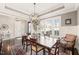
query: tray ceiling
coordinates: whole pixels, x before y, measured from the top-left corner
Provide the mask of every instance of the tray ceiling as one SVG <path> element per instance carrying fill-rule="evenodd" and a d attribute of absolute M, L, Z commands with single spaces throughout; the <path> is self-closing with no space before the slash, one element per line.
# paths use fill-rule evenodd
<path fill-rule="evenodd" d="M 10 11 L 12 15 L 14 11 L 14 14 L 15 12 L 19 13 L 20 12 L 26 14 L 30 15 L 34 13 L 34 7 L 33 3 L 5 3 L 7 4 L 4 3 L 2 4 L 0 4 L 0 9 L 5 9 L 5 12 L 9 11 L 8 12 Z M 39 15 L 40 15 L 48 11 L 55 9 L 55 8 L 60 6 L 64 6 L 64 10 L 68 10 L 72 9 L 76 10 L 74 9 L 78 8 L 79 4 L 69 3 L 36 3 L 35 12 L 36 13 Z M 50 17 L 50 16 L 54 15 L 54 13 L 58 14 L 56 12 L 52 12 L 44 15 L 43 14 L 42 18 Z M 15 10 L 16 11 L 10 10 L 5 8 L 5 6 L 6 6 Z M 60 11 L 63 13 L 65 11 Z M 29 17 L 27 15 L 25 16 Z M 57 12 L 59 13 L 58 10 Z M 17 12 L 18 10 L 19 12 Z M 17 14 L 15 14 L 15 15 L 16 15 Z M 45 16 L 46 15 L 48 16 Z M 45 17 L 43 17 L 43 16 L 44 16 Z M 41 18 L 41 17 L 40 17 L 40 18 Z"/>

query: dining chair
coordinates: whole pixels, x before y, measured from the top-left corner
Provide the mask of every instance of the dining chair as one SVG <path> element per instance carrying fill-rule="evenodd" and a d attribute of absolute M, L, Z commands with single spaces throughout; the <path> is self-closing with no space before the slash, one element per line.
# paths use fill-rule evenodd
<path fill-rule="evenodd" d="M 25 46 L 27 36 L 22 36 L 22 41 L 23 49 Z"/>
<path fill-rule="evenodd" d="M 31 42 L 31 54 L 32 56 L 32 52 L 33 50 L 36 54 L 37 56 L 38 52 L 40 52 L 42 50 L 44 50 L 44 48 L 36 43 L 36 40 L 38 39 L 30 38 Z"/>
<path fill-rule="evenodd" d="M 31 42 L 27 40 L 29 40 L 28 37 L 29 36 L 22 36 L 22 42 L 23 48 L 26 47 L 26 52 L 28 48 L 28 46 L 32 45 L 29 43 Z"/>
<path fill-rule="evenodd" d="M 61 39 L 60 42 L 60 47 L 62 47 L 65 53 L 67 50 L 68 50 L 72 52 L 72 56 L 74 53 L 74 49 L 75 43 L 77 36 L 72 34 L 66 34 L 66 36 Z"/>

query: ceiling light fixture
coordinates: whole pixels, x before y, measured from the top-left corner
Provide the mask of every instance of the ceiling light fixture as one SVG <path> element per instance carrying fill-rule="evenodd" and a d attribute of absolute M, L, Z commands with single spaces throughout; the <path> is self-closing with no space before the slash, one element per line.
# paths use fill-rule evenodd
<path fill-rule="evenodd" d="M 32 23 L 38 25 L 39 23 L 38 15 L 37 15 L 35 11 L 36 5 L 36 3 L 33 3 L 34 7 L 34 12 L 32 16 L 31 15 L 31 19 Z"/>
<path fill-rule="evenodd" d="M 34 12 L 32 16 L 32 20 L 37 20 L 38 18 L 38 16 L 35 11 L 36 5 L 36 3 L 34 3 Z"/>

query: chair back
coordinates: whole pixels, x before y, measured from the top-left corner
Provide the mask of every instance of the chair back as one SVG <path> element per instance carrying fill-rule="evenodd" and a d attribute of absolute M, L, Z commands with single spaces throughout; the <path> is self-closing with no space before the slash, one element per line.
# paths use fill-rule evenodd
<path fill-rule="evenodd" d="M 25 41 L 26 43 L 27 36 L 22 36 L 22 46 Z"/>
<path fill-rule="evenodd" d="M 70 34 L 66 34 L 65 39 L 67 41 L 71 41 L 69 42 L 75 41 L 77 36 L 75 35 Z"/>
<path fill-rule="evenodd" d="M 77 36 L 75 35 L 70 34 L 66 34 L 65 38 L 64 39 L 67 43 L 66 47 L 74 47 Z"/>
<path fill-rule="evenodd" d="M 26 39 L 28 37 L 26 36 L 22 36 L 22 39 Z"/>
<path fill-rule="evenodd" d="M 33 38 L 30 38 L 31 42 L 31 45 L 36 46 L 36 43 L 35 43 L 37 39 Z"/>

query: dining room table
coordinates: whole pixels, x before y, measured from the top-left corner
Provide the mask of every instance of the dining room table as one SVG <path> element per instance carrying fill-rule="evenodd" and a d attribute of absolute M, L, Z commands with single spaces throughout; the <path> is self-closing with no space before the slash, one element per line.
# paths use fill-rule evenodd
<path fill-rule="evenodd" d="M 29 36 L 29 37 L 26 41 L 28 42 L 28 41 L 36 44 L 42 47 L 43 47 L 48 50 L 48 55 L 52 54 L 51 53 L 52 48 L 56 49 L 56 47 L 53 47 L 57 45 L 58 37 L 52 37 L 44 36 L 40 36 L 40 38 L 36 38 L 36 40 L 29 39 L 34 37 Z M 45 55 L 45 50 L 43 52 Z M 56 50 L 55 53 L 56 55 Z"/>

